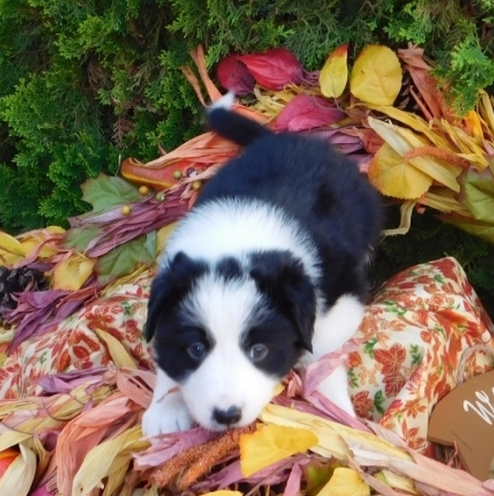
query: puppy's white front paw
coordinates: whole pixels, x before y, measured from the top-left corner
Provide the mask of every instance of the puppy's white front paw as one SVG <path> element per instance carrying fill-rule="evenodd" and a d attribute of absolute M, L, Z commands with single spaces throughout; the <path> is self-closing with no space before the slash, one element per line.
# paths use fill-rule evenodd
<path fill-rule="evenodd" d="M 149 437 L 157 435 L 186 430 L 192 427 L 194 422 L 185 403 L 181 393 L 177 391 L 169 394 L 158 400 L 153 399 L 151 404 L 144 414 L 142 420 L 142 430 L 144 435 Z"/>

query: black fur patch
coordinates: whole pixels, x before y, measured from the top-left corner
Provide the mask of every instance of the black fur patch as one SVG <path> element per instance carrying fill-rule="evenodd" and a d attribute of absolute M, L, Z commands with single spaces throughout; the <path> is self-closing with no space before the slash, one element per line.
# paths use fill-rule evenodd
<path fill-rule="evenodd" d="M 215 268 L 215 273 L 221 277 L 227 282 L 232 280 L 241 278 L 243 274 L 243 271 L 240 264 L 238 260 L 232 257 L 225 257 L 220 259 Z"/>
<path fill-rule="evenodd" d="M 260 291 L 266 295 L 275 308 L 293 323 L 298 332 L 301 347 L 312 352 L 312 339 L 316 308 L 316 298 L 315 289 L 304 269 L 303 264 L 287 251 L 269 251 L 255 253 L 250 255 L 251 267 L 250 272 Z"/>
<path fill-rule="evenodd" d="M 179 252 L 175 256 L 157 275 L 154 279 L 151 286 L 146 327 L 146 337 L 147 341 L 151 340 L 155 333 L 157 322 L 160 315 L 172 311 L 177 305 L 191 289 L 194 282 L 209 271 L 209 267 L 205 262 L 194 260 L 189 257 L 183 252 Z"/>
<path fill-rule="evenodd" d="M 296 364 L 299 360 L 306 346 L 302 344 L 299 331 L 296 324 L 282 312 L 277 309 L 273 309 L 269 312 L 265 312 L 259 320 L 244 334 L 242 341 L 242 348 L 247 356 L 250 349 L 254 344 L 263 344 L 267 346 L 269 351 L 264 359 L 255 363 L 255 366 L 269 375 L 282 379 Z"/>

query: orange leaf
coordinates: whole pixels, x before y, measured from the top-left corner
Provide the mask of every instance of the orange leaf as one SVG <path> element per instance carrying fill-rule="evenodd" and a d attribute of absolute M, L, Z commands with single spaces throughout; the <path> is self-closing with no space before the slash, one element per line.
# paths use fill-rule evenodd
<path fill-rule="evenodd" d="M 418 198 L 426 192 L 432 184 L 433 180 L 431 177 L 410 164 L 391 148 L 386 142 L 373 158 L 368 173 L 369 179 L 380 192 L 388 196 L 403 199 L 414 199 Z"/>
<path fill-rule="evenodd" d="M 271 465 L 276 462 L 287 458 L 296 453 L 302 453 L 314 446 L 318 443 L 318 437 L 308 429 L 280 426 L 272 424 L 263 427 L 254 433 L 242 435 L 240 439 L 240 461 L 242 474 L 247 477 Z"/>
<path fill-rule="evenodd" d="M 346 86 L 348 78 L 347 56 L 348 50 L 348 44 L 344 44 L 334 50 L 327 59 L 320 73 L 319 81 L 321 92 L 325 97 L 332 98 L 338 98 L 343 92 Z"/>
<path fill-rule="evenodd" d="M 351 93 L 363 102 L 375 105 L 392 105 L 399 93 L 401 88 L 402 78 L 402 72 L 399 60 L 395 53 L 387 47 L 378 45 L 368 45 L 360 54 L 355 63 L 352 72 L 350 82 Z"/>
<path fill-rule="evenodd" d="M 217 101 L 221 96 L 221 94 L 212 81 L 207 72 L 204 50 L 201 44 L 196 49 L 191 51 L 190 55 L 194 62 L 198 70 L 203 83 L 206 88 L 209 97 L 212 102 Z"/>
<path fill-rule="evenodd" d="M 467 132 L 472 136 L 481 140 L 483 139 L 483 131 L 481 121 L 479 115 L 475 111 L 471 110 L 464 118 L 463 121 Z"/>

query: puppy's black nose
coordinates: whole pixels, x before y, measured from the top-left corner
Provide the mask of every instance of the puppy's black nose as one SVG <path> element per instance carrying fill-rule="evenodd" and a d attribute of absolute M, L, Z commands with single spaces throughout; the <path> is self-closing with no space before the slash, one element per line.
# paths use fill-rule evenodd
<path fill-rule="evenodd" d="M 234 424 L 241 419 L 241 409 L 236 406 L 232 406 L 227 409 L 223 410 L 215 408 L 213 411 L 213 417 L 215 421 L 221 424 L 229 425 Z"/>

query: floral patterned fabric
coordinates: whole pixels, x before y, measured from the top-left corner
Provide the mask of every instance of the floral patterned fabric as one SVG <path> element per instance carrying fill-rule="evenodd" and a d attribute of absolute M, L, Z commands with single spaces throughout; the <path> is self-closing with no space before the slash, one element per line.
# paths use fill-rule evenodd
<path fill-rule="evenodd" d="M 358 334 L 362 341 L 360 348 L 349 356 L 349 378 L 356 411 L 361 417 L 371 419 L 396 432 L 413 448 L 421 451 L 427 447 L 426 436 L 429 413 L 436 402 L 466 377 L 479 374 L 492 368 L 488 353 L 482 353 L 483 348 L 494 348 L 494 328 L 459 264 L 452 258 L 445 258 L 437 261 L 412 267 L 392 278 L 374 295 Z M 146 272 L 130 283 L 120 285 L 63 322 L 50 332 L 24 342 L 11 356 L 7 357 L 0 371 L 0 398 L 14 399 L 42 392 L 36 380 L 45 375 L 101 367 L 113 362 L 117 365 L 128 365 L 128 359 L 145 368 L 153 367 L 149 351 L 142 334 L 152 272 Z M 479 345 L 479 353 L 471 353 L 463 365 L 464 352 Z M 459 368 L 465 369 L 464 377 L 459 377 Z"/>
<path fill-rule="evenodd" d="M 142 330 L 146 318 L 147 302 L 152 273 L 146 272 L 132 282 L 118 286 L 94 302 L 65 320 L 54 329 L 42 335 L 31 338 L 18 347 L 14 353 L 6 359 L 0 371 L 0 399 L 12 399 L 39 394 L 42 390 L 36 381 L 42 376 L 78 370 L 84 370 L 108 365 L 110 361 L 118 365 L 128 365 L 128 363 L 118 363 L 129 355 L 137 365 L 149 369 L 153 367 L 148 347 L 142 336 Z M 120 347 L 124 348 L 119 354 Z"/>
<path fill-rule="evenodd" d="M 349 356 L 349 375 L 354 404 L 359 416 L 377 421 L 400 436 L 414 449 L 423 451 L 427 446 L 426 438 L 429 414 L 436 403 L 453 388 L 467 378 L 492 370 L 492 355 L 487 351 L 494 348 L 494 327 L 458 262 L 451 257 L 412 267 L 391 278 L 374 296 L 358 333 L 365 340 L 358 351 Z M 475 346 L 479 352 L 465 354 Z"/>

